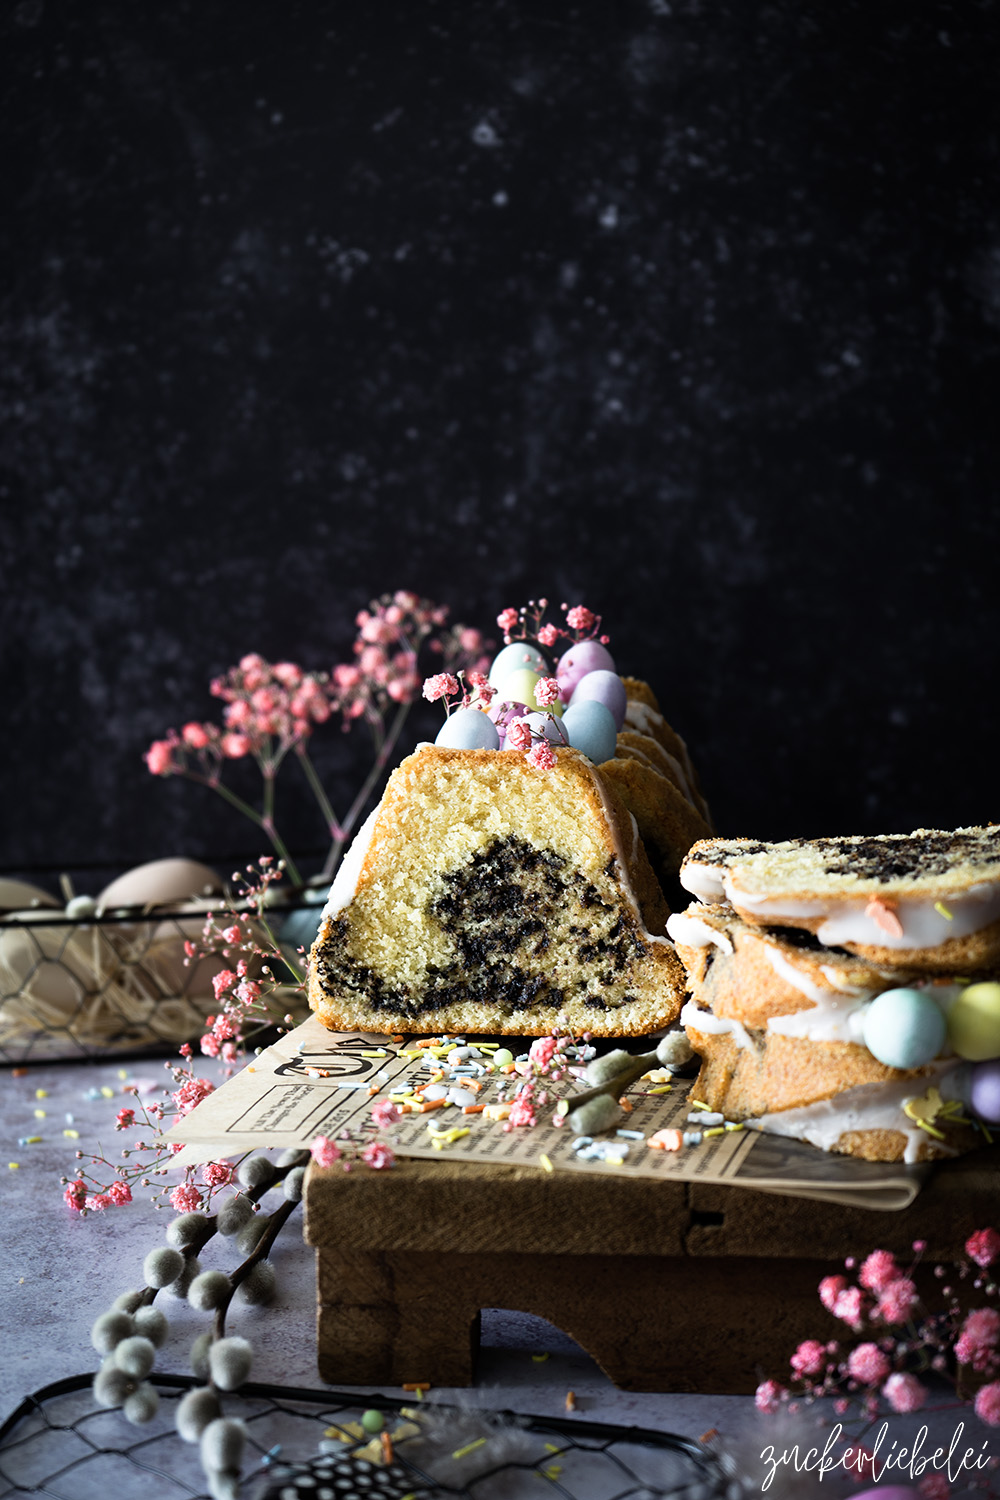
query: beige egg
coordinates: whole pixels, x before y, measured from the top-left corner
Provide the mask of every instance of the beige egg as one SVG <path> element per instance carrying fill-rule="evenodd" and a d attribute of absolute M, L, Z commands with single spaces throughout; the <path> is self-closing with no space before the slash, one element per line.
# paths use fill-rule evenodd
<path fill-rule="evenodd" d="M 0 912 L 13 912 L 20 908 L 32 908 L 33 905 L 52 908 L 62 904 L 49 893 L 31 884 L 17 880 L 0 878 Z"/>
<path fill-rule="evenodd" d="M 106 911 L 128 906 L 148 907 L 170 905 L 192 898 L 221 891 L 222 883 L 217 873 L 204 864 L 185 858 L 174 857 L 153 861 L 131 869 L 108 885 L 98 898 L 98 906 Z"/>

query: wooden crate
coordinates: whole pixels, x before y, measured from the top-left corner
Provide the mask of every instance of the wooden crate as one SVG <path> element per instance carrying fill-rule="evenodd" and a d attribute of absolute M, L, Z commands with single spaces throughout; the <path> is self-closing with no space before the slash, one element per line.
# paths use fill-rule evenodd
<path fill-rule="evenodd" d="M 764 1373 L 780 1376 L 800 1339 L 837 1337 L 843 1329 L 818 1302 L 820 1277 L 842 1271 L 845 1257 L 884 1247 L 908 1264 L 914 1239 L 927 1241 L 927 1261 L 956 1259 L 972 1231 L 996 1222 L 1000 1203 L 1000 1146 L 940 1165 L 910 1208 L 899 1213 L 854 1209 L 716 1184 L 658 1182 L 622 1176 L 558 1173 L 516 1167 L 407 1160 L 383 1173 L 309 1168 L 305 1197 L 305 1239 L 317 1250 L 319 1374 L 327 1383 L 469 1385 L 474 1379 L 479 1311 L 490 1306 L 543 1316 L 582 1345 L 617 1386 L 630 1390 L 750 1393 Z"/>

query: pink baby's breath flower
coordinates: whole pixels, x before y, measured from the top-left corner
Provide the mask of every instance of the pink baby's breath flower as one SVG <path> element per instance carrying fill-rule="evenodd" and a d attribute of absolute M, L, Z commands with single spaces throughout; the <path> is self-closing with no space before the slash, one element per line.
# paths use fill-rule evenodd
<path fill-rule="evenodd" d="M 539 630 L 537 634 L 537 638 L 540 644 L 547 648 L 551 648 L 555 646 L 559 639 L 560 633 L 557 627 L 551 624 L 545 624 Z"/>
<path fill-rule="evenodd" d="M 977 1416 L 989 1426 L 1000 1426 L 1000 1382 L 995 1381 L 981 1387 L 975 1397 L 974 1409 Z"/>
<path fill-rule="evenodd" d="M 974 1233 L 966 1242 L 965 1249 L 968 1256 L 981 1268 L 985 1268 L 1000 1256 L 1000 1236 L 994 1228 L 984 1228 Z"/>
<path fill-rule="evenodd" d="M 246 735 L 238 733 L 228 733 L 222 736 L 220 743 L 223 754 L 230 759 L 238 759 L 249 753 L 251 749 L 251 741 Z"/>
<path fill-rule="evenodd" d="M 550 1062 L 556 1050 L 557 1043 L 555 1037 L 550 1035 L 538 1038 L 529 1047 L 529 1059 L 539 1070 L 544 1070 Z"/>
<path fill-rule="evenodd" d="M 371 1141 L 362 1152 L 362 1157 L 366 1164 L 374 1170 L 385 1170 L 391 1168 L 395 1162 L 395 1155 L 389 1146 L 379 1141 Z"/>
<path fill-rule="evenodd" d="M 108 1193 L 95 1194 L 97 1195 L 88 1196 L 85 1200 L 84 1206 L 89 1210 L 102 1212 L 114 1206 L 115 1202 L 114 1198 Z"/>
<path fill-rule="evenodd" d="M 130 1128 L 134 1122 L 135 1117 L 135 1113 L 133 1109 L 124 1108 L 117 1113 L 116 1120 L 116 1129 L 123 1129 Z"/>
<path fill-rule="evenodd" d="M 112 1183 L 108 1190 L 108 1195 L 116 1206 L 124 1206 L 132 1201 L 132 1194 L 130 1186 L 125 1180 L 120 1179 Z"/>
<path fill-rule="evenodd" d="M 401 1117 L 398 1107 L 389 1100 L 379 1100 L 371 1107 L 371 1117 L 377 1128 L 381 1129 L 396 1123 Z"/>
<path fill-rule="evenodd" d="M 497 617 L 497 624 L 502 631 L 507 634 L 513 630 L 518 623 L 519 617 L 518 610 L 508 607 L 502 611 Z"/>
<path fill-rule="evenodd" d="M 882 1389 L 883 1394 L 895 1412 L 911 1412 L 919 1409 L 924 1403 L 927 1393 L 925 1388 L 917 1378 L 910 1373 L 896 1372 L 888 1377 Z"/>
<path fill-rule="evenodd" d="M 69 1183 L 64 1190 L 64 1199 L 68 1206 L 76 1212 L 82 1211 L 86 1197 L 86 1184 L 81 1178 Z"/>
<path fill-rule="evenodd" d="M 811 1377 L 820 1375 L 824 1369 L 827 1357 L 826 1346 L 816 1340 L 805 1340 L 800 1344 L 791 1357 L 790 1363 L 793 1373 L 800 1377 Z"/>
<path fill-rule="evenodd" d="M 191 721 L 184 725 L 181 732 L 184 743 L 193 749 L 201 749 L 208 745 L 210 738 L 209 734 L 204 725 L 197 722 Z"/>
<path fill-rule="evenodd" d="M 515 720 L 507 726 L 505 741 L 507 747 L 523 753 L 529 750 L 532 742 L 531 727 L 524 718 Z"/>
<path fill-rule="evenodd" d="M 955 1356 L 960 1363 L 970 1365 L 980 1373 L 993 1373 L 1000 1363 L 996 1347 L 1000 1336 L 1000 1312 L 993 1308 L 982 1308 L 970 1312 L 966 1318 L 959 1337 L 955 1344 Z"/>
<path fill-rule="evenodd" d="M 168 740 L 159 740 L 152 743 L 145 756 L 148 769 L 154 775 L 167 775 L 174 769 L 173 758 L 173 744 Z"/>
<path fill-rule="evenodd" d="M 853 1378 L 865 1384 L 870 1385 L 883 1380 L 889 1375 L 891 1368 L 890 1361 L 876 1344 L 869 1342 L 859 1345 L 851 1351 L 848 1361 L 848 1371 Z"/>
<path fill-rule="evenodd" d="M 819 1294 L 821 1302 L 829 1311 L 833 1311 L 838 1298 L 847 1286 L 846 1279 L 840 1275 L 830 1275 L 822 1279 L 819 1285 Z"/>
<path fill-rule="evenodd" d="M 535 699 L 539 707 L 547 707 L 559 700 L 560 696 L 560 689 L 557 680 L 552 677 L 542 677 L 535 686 Z"/>
<path fill-rule="evenodd" d="M 224 939 L 227 943 L 239 943 L 242 937 L 242 933 L 239 925 L 234 923 L 233 925 L 223 930 L 222 935 Z"/>
<path fill-rule="evenodd" d="M 581 605 L 571 608 L 567 613 L 567 622 L 572 629 L 579 631 L 585 631 L 592 630 L 597 622 L 597 617 L 587 608 Z"/>
<path fill-rule="evenodd" d="M 310 1152 L 313 1160 L 321 1167 L 329 1167 L 341 1158 L 341 1151 L 334 1141 L 323 1135 L 317 1135 L 310 1144 Z"/>
<path fill-rule="evenodd" d="M 456 694 L 459 690 L 458 680 L 450 673 L 438 673 L 425 680 L 423 686 L 423 697 L 431 702 Z"/>
<path fill-rule="evenodd" d="M 543 739 L 535 742 L 527 757 L 528 763 L 538 770 L 550 770 L 556 765 L 556 759 L 553 749 L 547 740 Z"/>
<path fill-rule="evenodd" d="M 512 1126 L 533 1126 L 537 1123 L 531 1096 L 524 1094 L 514 1100 L 508 1119 Z"/>
<path fill-rule="evenodd" d="M 211 1033 L 207 1033 L 201 1036 L 199 1044 L 201 1054 L 208 1057 L 214 1058 L 219 1056 L 220 1044 L 217 1038 Z"/>
<path fill-rule="evenodd" d="M 459 631 L 458 640 L 461 649 L 470 655 L 478 655 L 483 649 L 484 644 L 482 634 L 479 630 L 465 626 Z"/>
<path fill-rule="evenodd" d="M 229 969 L 221 971 L 213 976 L 212 983 L 216 1001 L 220 1000 L 223 996 L 236 983 L 237 975 Z"/>
<path fill-rule="evenodd" d="M 835 1316 L 856 1330 L 860 1329 L 863 1319 L 865 1307 L 864 1296 L 860 1289 L 855 1287 L 848 1287 L 839 1293 L 831 1310 Z"/>
<path fill-rule="evenodd" d="M 202 1197 L 200 1191 L 192 1184 L 183 1184 L 176 1187 L 169 1195 L 169 1202 L 176 1211 L 184 1213 L 199 1211 L 202 1206 Z"/>
<path fill-rule="evenodd" d="M 290 662 L 282 662 L 274 665 L 272 669 L 273 676 L 287 689 L 295 689 L 303 679 L 303 670 L 297 665 Z"/>
<path fill-rule="evenodd" d="M 755 1394 L 755 1404 L 758 1410 L 768 1414 L 772 1414 L 780 1409 L 781 1404 L 788 1394 L 787 1390 L 777 1382 L 773 1380 L 767 1380 L 758 1385 Z"/>
<path fill-rule="evenodd" d="M 244 699 L 239 699 L 228 704 L 224 712 L 224 720 L 228 727 L 235 730 L 245 728 L 250 722 L 252 718 L 252 711 L 249 703 Z"/>
<path fill-rule="evenodd" d="M 232 1182 L 233 1172 L 231 1164 L 224 1162 L 209 1162 L 202 1165 L 202 1180 L 208 1186 L 214 1188 L 225 1186 Z"/>
<path fill-rule="evenodd" d="M 190 1113 L 205 1098 L 215 1090 L 215 1085 L 207 1080 L 193 1077 L 184 1081 L 180 1088 L 170 1095 L 182 1115 Z"/>
<path fill-rule="evenodd" d="M 904 1323 L 910 1317 L 912 1310 L 918 1299 L 915 1284 L 909 1278 L 898 1277 L 886 1286 L 882 1292 L 875 1313 L 882 1321 L 894 1325 Z"/>
<path fill-rule="evenodd" d="M 861 1267 L 858 1279 L 862 1286 L 875 1293 L 881 1293 L 887 1285 L 899 1276 L 899 1271 L 894 1257 L 889 1251 L 875 1250 L 867 1257 Z"/>

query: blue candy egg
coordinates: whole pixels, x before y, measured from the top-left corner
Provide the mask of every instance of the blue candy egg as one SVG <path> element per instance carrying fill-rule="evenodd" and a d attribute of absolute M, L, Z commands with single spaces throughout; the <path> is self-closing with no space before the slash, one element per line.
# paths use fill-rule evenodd
<path fill-rule="evenodd" d="M 570 705 L 566 710 L 561 721 L 562 726 L 568 736 L 570 745 L 579 750 L 597 765 L 614 757 L 616 752 L 617 730 L 612 711 L 602 703 L 592 699 L 583 699 Z"/>
<path fill-rule="evenodd" d="M 943 1013 L 935 1000 L 928 994 L 916 989 L 900 988 L 883 992 L 874 999 L 865 1012 L 863 1031 L 864 1044 L 876 1059 L 886 1066 L 906 1070 L 919 1067 L 933 1060 L 943 1049 L 946 1036 L 946 1025 Z"/>
<path fill-rule="evenodd" d="M 532 712 L 527 714 L 526 718 L 534 736 L 541 735 L 555 747 L 565 746 L 568 742 L 567 734 L 562 726 L 560 719 L 543 712 Z"/>
<path fill-rule="evenodd" d="M 435 745 L 464 750 L 477 749 L 498 750 L 501 743 L 496 726 L 484 711 L 474 708 L 457 709 L 449 715 L 435 739 Z"/>
<path fill-rule="evenodd" d="M 504 647 L 494 659 L 488 674 L 488 679 L 492 685 L 499 687 L 502 679 L 514 672 L 525 668 L 542 676 L 549 675 L 549 667 L 543 654 L 539 648 L 525 641 L 516 641 Z"/>
<path fill-rule="evenodd" d="M 993 1059 L 972 1064 L 969 1091 L 969 1101 L 974 1112 L 982 1119 L 991 1124 L 1000 1124 L 1000 1059 Z"/>
<path fill-rule="evenodd" d="M 596 701 L 606 707 L 612 714 L 617 732 L 623 726 L 627 703 L 627 693 L 621 678 L 612 671 L 602 670 L 594 670 L 582 677 L 575 688 L 570 699 L 571 706 L 584 701 Z"/>

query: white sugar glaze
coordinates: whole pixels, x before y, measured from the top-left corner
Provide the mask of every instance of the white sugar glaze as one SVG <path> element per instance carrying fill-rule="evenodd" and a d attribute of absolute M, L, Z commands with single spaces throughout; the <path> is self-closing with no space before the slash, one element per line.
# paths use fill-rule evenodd
<path fill-rule="evenodd" d="M 944 900 L 909 898 L 892 899 L 889 904 L 902 929 L 898 937 L 884 930 L 867 911 L 872 899 L 869 894 L 859 898 L 787 900 L 777 896 L 752 895 L 740 889 L 733 874 L 725 870 L 722 874 L 723 895 L 735 908 L 780 924 L 783 918 L 821 919 L 815 935 L 824 946 L 840 946 L 849 943 L 902 950 L 935 947 L 952 938 L 959 938 L 977 932 L 1000 918 L 1000 882 L 981 882 Z"/>
<path fill-rule="evenodd" d="M 667 927 L 668 933 L 675 943 L 691 947 L 703 947 L 713 944 L 727 954 L 733 954 L 733 945 L 727 934 L 714 928 L 709 924 L 687 913 L 674 913 L 668 918 Z"/>
<path fill-rule="evenodd" d="M 924 1076 L 894 1083 L 861 1085 L 814 1104 L 763 1115 L 748 1124 L 763 1131 L 807 1141 L 823 1150 L 832 1150 L 843 1134 L 854 1131 L 883 1129 L 901 1132 L 907 1138 L 903 1161 L 910 1163 L 917 1161 L 920 1145 L 933 1138 L 936 1148 L 950 1155 L 957 1153 L 922 1130 L 903 1112 L 903 1105 L 908 1099 L 922 1095 L 933 1083 L 938 1086 L 944 1097 L 957 1097 L 951 1093 L 945 1094 L 950 1063 L 943 1062 L 930 1066 Z"/>

